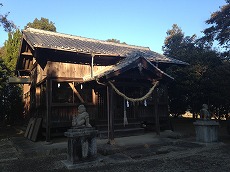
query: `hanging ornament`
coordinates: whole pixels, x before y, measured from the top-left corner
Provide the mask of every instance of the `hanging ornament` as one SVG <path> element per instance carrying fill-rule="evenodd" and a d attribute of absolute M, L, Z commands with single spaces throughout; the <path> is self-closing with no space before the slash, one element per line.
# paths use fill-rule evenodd
<path fill-rule="evenodd" d="M 138 65 L 139 72 L 141 73 L 142 71 L 143 66 L 142 65 L 140 62 Z"/>
<path fill-rule="evenodd" d="M 147 102 L 145 98 L 144 102 L 144 106 L 147 106 Z"/>
<path fill-rule="evenodd" d="M 126 106 L 129 107 L 129 101 L 127 99 Z"/>

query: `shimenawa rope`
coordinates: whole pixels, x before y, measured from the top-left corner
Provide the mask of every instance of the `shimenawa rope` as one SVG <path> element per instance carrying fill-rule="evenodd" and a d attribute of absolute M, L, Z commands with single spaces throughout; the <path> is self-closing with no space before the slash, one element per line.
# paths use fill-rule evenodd
<path fill-rule="evenodd" d="M 128 97 L 117 89 L 112 82 L 108 81 L 108 82 L 112 87 L 117 94 L 121 96 L 125 99 L 129 101 L 134 102 L 142 101 L 148 98 L 154 90 L 157 85 L 158 85 L 159 81 L 156 81 L 152 87 L 150 89 L 143 97 L 137 98 L 132 98 Z"/>

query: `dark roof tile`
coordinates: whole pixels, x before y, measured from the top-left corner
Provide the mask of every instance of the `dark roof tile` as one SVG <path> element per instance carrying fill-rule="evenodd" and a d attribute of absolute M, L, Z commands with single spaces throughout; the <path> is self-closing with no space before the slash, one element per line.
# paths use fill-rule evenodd
<path fill-rule="evenodd" d="M 38 48 L 43 48 L 66 51 L 78 52 L 90 54 L 93 53 L 104 55 L 110 55 L 126 57 L 130 56 L 130 54 L 138 52 L 144 57 L 149 59 L 151 61 L 164 63 L 187 64 L 183 62 L 175 59 L 173 59 L 152 51 L 147 47 L 136 46 L 124 44 L 115 43 L 104 41 L 76 36 L 65 34 L 55 32 L 47 31 L 32 28 L 28 28 L 23 31 L 23 36 L 26 41 L 31 45 L 33 49 Z"/>

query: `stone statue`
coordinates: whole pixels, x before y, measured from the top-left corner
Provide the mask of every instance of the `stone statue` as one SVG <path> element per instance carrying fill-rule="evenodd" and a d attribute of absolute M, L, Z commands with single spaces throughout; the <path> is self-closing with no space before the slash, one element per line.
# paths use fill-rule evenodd
<path fill-rule="evenodd" d="M 73 117 L 72 122 L 72 126 L 77 128 L 88 127 L 92 127 L 89 123 L 89 115 L 86 111 L 86 109 L 84 105 L 79 105 L 78 110 L 78 115 Z"/>
<path fill-rule="evenodd" d="M 207 119 L 205 120 L 210 119 L 211 119 L 211 115 L 208 110 L 208 105 L 207 104 L 203 104 L 202 106 L 202 110 L 201 108 L 200 113 L 201 119 Z"/>

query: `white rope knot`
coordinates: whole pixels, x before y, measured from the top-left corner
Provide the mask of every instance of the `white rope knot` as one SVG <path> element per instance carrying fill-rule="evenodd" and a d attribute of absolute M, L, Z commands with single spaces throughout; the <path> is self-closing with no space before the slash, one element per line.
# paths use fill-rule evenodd
<path fill-rule="evenodd" d="M 152 93 L 157 85 L 158 85 L 159 81 L 156 81 L 152 87 L 150 89 L 143 97 L 137 98 L 132 98 L 128 97 L 123 93 L 118 90 L 112 82 L 108 81 L 108 82 L 112 87 L 117 94 L 121 96 L 125 99 L 129 101 L 134 102 L 142 101 L 148 98 Z"/>

